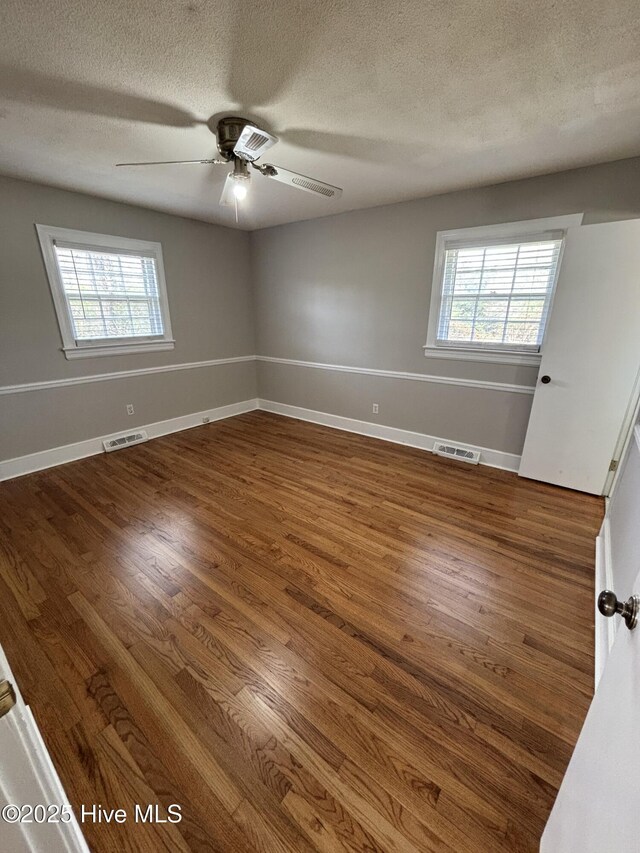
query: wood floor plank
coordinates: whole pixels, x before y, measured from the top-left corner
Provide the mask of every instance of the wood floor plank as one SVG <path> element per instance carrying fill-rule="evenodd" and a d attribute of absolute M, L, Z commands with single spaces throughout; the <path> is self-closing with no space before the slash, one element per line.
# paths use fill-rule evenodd
<path fill-rule="evenodd" d="M 172 727 L 177 742 L 182 752 L 200 771 L 208 786 L 229 812 L 235 810 L 243 798 L 209 751 L 205 749 L 179 715 L 165 699 L 159 687 L 118 639 L 84 597 L 78 592 L 69 597 L 71 604 L 78 612 L 96 637 L 98 643 L 102 645 L 110 659 L 138 688 L 141 701 L 149 715 L 159 716 Z"/>
<path fill-rule="evenodd" d="M 180 824 L 83 824 L 91 849 L 299 853 L 346 851 L 384 853 L 534 853 L 588 706 L 593 682 L 594 539 L 602 519 L 603 501 L 492 469 L 467 466 L 418 451 L 258 411 L 0 484 L 0 638 L 72 802 L 131 809 L 136 801 L 183 807 Z M 552 604 L 559 598 L 572 599 L 577 614 L 569 623 Z"/>

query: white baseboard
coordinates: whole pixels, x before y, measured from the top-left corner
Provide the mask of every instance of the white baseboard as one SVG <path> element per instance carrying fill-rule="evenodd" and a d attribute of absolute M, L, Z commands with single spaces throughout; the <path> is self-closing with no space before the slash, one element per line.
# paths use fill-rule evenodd
<path fill-rule="evenodd" d="M 344 417 L 263 399 L 258 399 L 258 408 L 270 412 L 346 431 L 377 438 L 394 443 L 406 445 L 431 452 L 436 442 L 450 443 L 451 440 L 402 429 Z M 480 464 L 515 472 L 518 472 L 521 456 L 496 450 L 464 443 L 464 447 L 476 451 L 480 451 Z"/>
<path fill-rule="evenodd" d="M 224 419 L 260 408 L 266 411 L 347 431 L 417 448 L 431 452 L 436 442 L 447 442 L 451 440 L 402 429 L 344 417 L 261 399 L 252 399 L 146 425 L 135 425 L 136 430 L 145 429 L 150 439 L 202 425 L 204 418 L 214 421 Z M 103 442 L 121 433 L 100 436 L 0 462 L 0 481 L 6 480 L 104 452 Z M 488 466 L 517 472 L 521 460 L 518 455 L 464 443 L 469 450 L 481 451 L 480 463 Z"/>
<path fill-rule="evenodd" d="M 0 481 L 6 480 L 104 452 L 103 442 L 123 433 L 105 435 L 15 458 L 0 462 Z M 135 425 L 136 430 L 146 430 L 150 439 L 202 425 L 204 418 L 216 421 L 258 409 L 258 399 L 251 399 L 146 425 Z"/>
<path fill-rule="evenodd" d="M 616 630 L 616 619 L 603 619 L 597 609 L 597 596 L 601 590 L 613 588 L 613 570 L 611 550 L 610 529 L 609 519 L 605 516 L 599 535 L 596 539 L 596 555 L 595 566 L 596 580 L 595 587 L 596 599 L 594 603 L 595 617 L 595 689 L 597 687 L 615 638 Z"/>

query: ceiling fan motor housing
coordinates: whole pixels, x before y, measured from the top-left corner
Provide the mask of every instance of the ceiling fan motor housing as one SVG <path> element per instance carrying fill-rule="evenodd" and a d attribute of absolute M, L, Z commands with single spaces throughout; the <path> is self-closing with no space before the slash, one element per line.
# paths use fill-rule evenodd
<path fill-rule="evenodd" d="M 257 127 L 246 119 L 232 116 L 221 119 L 218 123 L 216 131 L 217 143 L 220 154 L 227 161 L 232 159 L 252 162 L 256 160 L 278 141 L 277 137 Z"/>
<path fill-rule="evenodd" d="M 229 116 L 221 119 L 218 123 L 216 132 L 217 146 L 220 154 L 227 162 L 233 158 L 233 150 L 245 126 L 249 124 L 248 120 L 240 117 Z"/>

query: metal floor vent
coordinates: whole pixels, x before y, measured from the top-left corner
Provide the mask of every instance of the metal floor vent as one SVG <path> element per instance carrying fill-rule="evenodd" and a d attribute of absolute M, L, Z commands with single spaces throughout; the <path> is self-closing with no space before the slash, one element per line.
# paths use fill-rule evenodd
<path fill-rule="evenodd" d="M 473 464 L 478 464 L 480 460 L 480 452 L 470 450 L 461 446 L 439 443 L 434 444 L 433 452 L 437 455 L 455 459 Z"/>
<path fill-rule="evenodd" d="M 147 441 L 148 437 L 146 431 L 143 430 L 133 433 L 120 436 L 103 441 L 103 445 L 106 452 L 110 452 L 129 446 Z"/>

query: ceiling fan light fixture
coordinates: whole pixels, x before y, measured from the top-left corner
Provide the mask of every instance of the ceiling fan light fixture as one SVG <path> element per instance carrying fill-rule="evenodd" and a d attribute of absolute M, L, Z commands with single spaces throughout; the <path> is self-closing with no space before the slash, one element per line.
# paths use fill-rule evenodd
<path fill-rule="evenodd" d="M 264 176 L 306 192 L 321 196 L 327 199 L 337 200 L 342 194 L 342 189 L 313 178 L 293 172 L 271 164 L 260 164 L 256 163 L 263 153 L 277 142 L 278 138 L 252 124 L 246 119 L 235 116 L 227 116 L 220 119 L 215 126 L 208 122 L 209 129 L 215 134 L 220 158 L 206 158 L 201 160 L 134 163 L 122 163 L 117 166 L 134 166 L 197 163 L 209 165 L 228 164 L 233 165 L 233 171 L 227 175 L 219 200 L 220 206 L 234 208 L 236 221 L 238 221 L 238 203 L 247 197 L 250 177 L 249 166 L 258 171 Z"/>
<path fill-rule="evenodd" d="M 240 178 L 234 175 L 233 180 L 233 189 L 232 189 L 234 197 L 239 201 L 246 199 L 248 188 L 248 178 Z"/>

